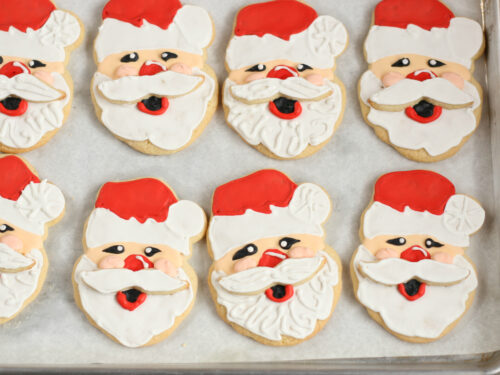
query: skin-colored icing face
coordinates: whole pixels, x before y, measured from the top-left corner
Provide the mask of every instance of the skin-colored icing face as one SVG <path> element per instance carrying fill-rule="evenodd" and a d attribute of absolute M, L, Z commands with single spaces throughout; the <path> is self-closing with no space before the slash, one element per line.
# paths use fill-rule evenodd
<path fill-rule="evenodd" d="M 215 270 L 222 271 L 227 275 L 242 271 L 246 269 L 257 267 L 264 253 L 269 250 L 276 250 L 290 258 L 306 258 L 313 257 L 319 251 L 325 248 L 323 237 L 306 234 L 291 234 L 277 237 L 266 238 L 257 240 L 253 242 L 233 249 L 220 259 L 214 262 Z"/>
<path fill-rule="evenodd" d="M 455 256 L 464 254 L 464 248 L 440 242 L 434 237 L 426 235 L 409 235 L 405 236 L 389 235 L 381 235 L 373 238 L 364 240 L 363 245 L 376 257 L 381 260 L 394 257 L 399 258 L 402 252 L 414 246 L 418 246 L 428 252 L 433 260 L 445 263 L 452 263 Z"/>
<path fill-rule="evenodd" d="M 113 54 L 108 56 L 98 64 L 98 71 L 113 79 L 117 79 L 126 76 L 132 76 L 139 75 L 139 72 L 144 63 L 148 61 L 153 61 L 162 65 L 168 70 L 186 74 L 191 74 L 193 68 L 202 68 L 204 64 L 204 56 L 190 53 L 183 51 L 171 49 L 156 49 L 154 50 L 145 50 L 129 51 Z"/>
<path fill-rule="evenodd" d="M 24 255 L 28 254 L 31 250 L 36 249 L 41 249 L 43 245 L 43 237 L 39 235 L 26 231 L 16 226 L 5 220 L 0 219 L 0 242 L 8 246 L 12 249 Z"/>

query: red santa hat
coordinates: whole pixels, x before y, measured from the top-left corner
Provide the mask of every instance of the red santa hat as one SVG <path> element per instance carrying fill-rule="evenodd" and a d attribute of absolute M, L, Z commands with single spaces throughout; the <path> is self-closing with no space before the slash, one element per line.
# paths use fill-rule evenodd
<path fill-rule="evenodd" d="M 339 55 L 345 50 L 348 40 L 347 30 L 341 22 L 330 16 L 318 16 L 315 10 L 302 2 L 295 0 L 274 0 L 250 5 L 241 9 L 237 15 L 233 37 L 230 42 L 226 54 L 226 63 L 231 70 L 236 70 L 247 66 L 278 59 L 285 59 L 310 65 L 317 68 L 332 68 L 335 64 L 335 57 Z"/>
<path fill-rule="evenodd" d="M 35 58 L 45 62 L 65 61 L 65 48 L 71 45 L 79 38 L 81 30 L 79 22 L 71 13 L 56 9 L 53 3 L 49 0 L 0 0 L 0 43 L 3 56 L 10 56 L 26 58 Z"/>
<path fill-rule="evenodd" d="M 95 207 L 88 220 L 85 237 L 87 246 L 91 248 L 118 242 L 134 242 L 151 245 L 162 244 L 169 246 L 185 255 L 190 255 L 190 242 L 191 238 L 199 235 L 205 227 L 206 219 L 203 209 L 193 202 L 185 200 L 178 201 L 176 197 L 166 184 L 152 177 L 124 182 L 109 182 L 103 185 L 96 200 Z"/>
<path fill-rule="evenodd" d="M 434 172 L 422 170 L 412 170 L 414 171 L 395 172 L 384 175 L 377 180 L 375 187 L 373 202 L 364 215 L 363 222 L 363 233 L 366 238 L 372 238 L 379 235 L 403 235 L 420 234 L 432 236 L 445 243 L 457 246 L 465 247 L 469 245 L 469 236 L 478 230 L 484 222 L 485 213 L 482 207 L 473 199 L 465 195 L 456 194 L 454 185 L 446 178 Z"/>
<path fill-rule="evenodd" d="M 274 170 L 261 170 L 250 175 L 227 183 L 217 188 L 213 197 L 212 216 L 208 233 L 210 245 L 216 261 L 235 248 L 259 239 L 290 234 L 311 234 L 319 236 L 323 236 L 322 224 L 329 215 L 331 206 L 329 198 L 322 188 L 314 184 L 308 183 L 297 185 L 281 172 Z"/>
<path fill-rule="evenodd" d="M 54 185 L 45 180 L 41 181 L 30 169 L 21 158 L 11 155 L 0 158 L 0 214 L 1 218 L 14 225 L 29 232 L 39 235 L 43 235 L 45 231 L 45 224 L 57 218 L 61 214 L 64 209 L 65 201 L 62 192 Z"/>
<path fill-rule="evenodd" d="M 367 60 L 371 63 L 388 56 L 403 54 L 414 54 L 426 56 L 441 60 L 458 63 L 470 68 L 473 59 L 479 52 L 483 44 L 483 32 L 481 27 L 476 21 L 461 17 L 457 17 L 442 3 L 438 0 L 383 0 L 376 6 L 374 14 L 374 23 L 370 30 L 365 43 L 365 49 Z"/>
<path fill-rule="evenodd" d="M 122 52 L 152 49 L 163 49 L 167 48 L 179 50 L 201 55 L 212 40 L 213 28 L 211 19 L 207 11 L 200 7 L 189 5 L 182 5 L 179 0 L 110 0 L 104 8 L 102 15 L 103 21 L 95 42 L 95 50 L 98 61 L 100 62 L 109 55 Z"/>

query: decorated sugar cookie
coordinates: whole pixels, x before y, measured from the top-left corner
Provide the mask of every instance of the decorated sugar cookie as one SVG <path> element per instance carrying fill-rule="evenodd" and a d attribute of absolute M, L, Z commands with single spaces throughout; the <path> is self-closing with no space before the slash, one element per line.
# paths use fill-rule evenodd
<path fill-rule="evenodd" d="M 454 15 L 444 4 L 437 0 L 383 0 L 375 8 L 373 23 L 365 42 L 364 49 L 369 68 L 362 76 L 359 83 L 359 94 L 363 116 L 379 137 L 409 159 L 425 162 L 438 161 L 454 155 L 472 134 L 479 124 L 482 106 L 482 89 L 473 76 L 474 62 L 482 53 L 484 44 L 482 28 L 476 21 Z"/>
<path fill-rule="evenodd" d="M 443 176 L 430 171 L 416 170 L 388 173 L 377 180 L 372 201 L 363 214 L 360 233 L 362 243 L 353 255 L 351 262 L 351 273 L 356 297 L 366 308 L 370 316 L 391 333 L 401 339 L 412 342 L 429 342 L 441 338 L 451 330 L 470 306 L 478 283 L 474 264 L 465 254 L 470 236 L 482 226 L 486 214 L 478 202 L 468 196 L 456 193 L 454 185 Z"/>
<path fill-rule="evenodd" d="M 209 285 L 218 314 L 238 332 L 267 345 L 294 345 L 313 337 L 326 323 L 332 314 L 341 292 L 341 265 L 339 257 L 325 242 L 325 234 L 322 226 L 330 214 L 331 206 L 329 197 L 320 186 L 310 183 L 296 184 L 281 172 L 274 170 L 261 170 L 245 177 L 227 183 L 217 188 L 213 196 L 212 211 L 207 240 L 210 254 L 214 262 L 209 272 Z"/>
<path fill-rule="evenodd" d="M 73 283 L 76 302 L 93 325 L 117 342 L 128 347 L 137 347 L 155 344 L 169 336 L 188 314 L 193 306 L 197 288 L 197 276 L 187 261 L 191 254 L 191 246 L 205 234 L 206 219 L 203 210 L 195 203 L 185 200 L 179 200 L 171 189 L 162 181 L 152 178 L 145 178 L 124 182 L 109 182 L 103 185 L 96 200 L 95 207 L 87 221 L 84 231 L 84 254 L 76 262 L 73 273 Z"/>
<path fill-rule="evenodd" d="M 57 9 L 51 0 L 0 0 L 0 151 L 8 153 L 26 152 L 41 146 L 51 139 L 64 123 L 69 115 L 73 93 L 72 79 L 66 69 L 70 53 L 83 38 L 83 28 L 76 16 L 70 12 Z"/>
<path fill-rule="evenodd" d="M 241 9 L 237 15 L 232 36 L 226 52 L 226 64 L 229 74 L 224 86 L 223 101 L 227 121 L 245 141 L 266 155 L 274 158 L 287 159 L 306 157 L 317 151 L 330 140 L 342 119 L 345 106 L 345 92 L 343 83 L 334 75 L 336 58 L 346 49 L 348 42 L 347 30 L 341 22 L 329 15 L 318 15 L 315 10 L 303 2 L 296 0 L 275 0 L 248 5 Z"/>
<path fill-rule="evenodd" d="M 9 155 L 0 158 L 0 325 L 12 319 L 34 300 L 39 293 L 45 280 L 48 267 L 48 260 L 43 244 L 48 232 L 48 227 L 54 224 L 63 216 L 65 201 L 62 192 L 54 185 L 38 177 L 32 167 L 22 159 L 16 156 Z"/>
<path fill-rule="evenodd" d="M 94 76 L 91 91 L 97 115 L 106 128 L 115 136 L 137 150 L 149 154 L 170 154 L 181 150 L 190 145 L 201 133 L 210 120 L 217 106 L 217 79 L 211 68 L 206 63 L 206 51 L 214 36 L 212 20 L 206 10 L 197 6 L 182 5 L 179 0 L 111 0 L 105 5 L 102 15 L 103 21 L 94 44 L 94 57 L 97 64 L 97 71 Z"/>

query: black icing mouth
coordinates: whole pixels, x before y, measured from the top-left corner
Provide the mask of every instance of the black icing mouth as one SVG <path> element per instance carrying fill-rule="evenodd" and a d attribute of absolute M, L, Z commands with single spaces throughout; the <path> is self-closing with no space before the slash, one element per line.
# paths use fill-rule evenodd
<path fill-rule="evenodd" d="M 281 299 L 285 297 L 286 295 L 286 290 L 284 285 L 278 284 L 280 285 L 276 285 L 270 288 L 272 291 L 272 296 L 277 299 Z"/>
<path fill-rule="evenodd" d="M 1 101 L 0 102 L 4 108 L 8 110 L 14 111 L 18 109 L 22 101 L 22 99 L 17 97 L 11 96 L 9 96 Z"/>
<path fill-rule="evenodd" d="M 150 97 L 141 101 L 148 110 L 154 112 L 161 110 L 163 107 L 163 102 L 161 97 L 154 96 L 150 96 Z"/>
<path fill-rule="evenodd" d="M 127 301 L 131 303 L 135 303 L 138 299 L 142 292 L 139 290 L 133 288 L 128 290 L 122 291 L 122 292 L 125 296 Z"/>
<path fill-rule="evenodd" d="M 279 97 L 273 101 L 278 111 L 284 114 L 290 114 L 294 112 L 295 110 L 295 104 L 297 101 L 283 97 Z"/>
<path fill-rule="evenodd" d="M 405 290 L 407 295 L 411 297 L 415 296 L 419 291 L 422 283 L 415 279 L 413 279 L 403 284 Z"/>
<path fill-rule="evenodd" d="M 421 117 L 426 118 L 428 118 L 434 115 L 435 105 L 425 100 L 421 100 L 420 102 L 416 104 L 413 108 L 417 114 Z"/>

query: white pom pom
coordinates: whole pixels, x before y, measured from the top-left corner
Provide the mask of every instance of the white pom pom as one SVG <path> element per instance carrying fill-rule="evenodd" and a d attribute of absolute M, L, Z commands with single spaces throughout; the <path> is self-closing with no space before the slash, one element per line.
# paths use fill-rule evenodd
<path fill-rule="evenodd" d="M 38 37 L 42 44 L 49 46 L 64 47 L 71 45 L 79 38 L 81 31 L 79 22 L 73 15 L 68 12 L 60 10 L 56 10 L 51 13 L 49 18 L 42 28 L 36 31 Z"/>
<path fill-rule="evenodd" d="M 465 195 L 457 194 L 451 197 L 447 202 L 443 216 L 444 225 L 450 232 L 469 235 L 477 231 L 483 224 L 485 217 L 485 211 L 475 200 Z"/>
<path fill-rule="evenodd" d="M 460 17 L 456 17 L 451 20 L 449 31 L 449 36 L 450 46 L 455 54 L 457 56 L 471 59 L 472 57 L 476 56 L 483 44 L 484 36 L 481 26 L 478 22 L 467 18 Z"/>
<path fill-rule="evenodd" d="M 311 183 L 304 183 L 299 186 L 294 193 L 294 195 L 289 205 L 290 212 L 296 217 L 301 219 L 303 221 L 319 224 L 323 223 L 327 218 L 330 212 L 331 206 L 330 199 L 323 189 L 316 185 Z"/>
<path fill-rule="evenodd" d="M 175 233 L 183 237 L 192 237 L 200 234 L 204 227 L 205 226 L 206 218 L 204 211 L 200 206 L 193 202 L 185 200 L 182 200 L 170 206 L 166 223 L 167 227 Z"/>
<path fill-rule="evenodd" d="M 45 180 L 40 183 L 31 183 L 25 187 L 21 195 L 17 201 L 16 206 L 23 216 L 27 218 L 31 223 L 44 224 L 57 218 L 63 211 L 65 204 L 65 200 L 63 195 L 59 188 Z"/>
<path fill-rule="evenodd" d="M 213 31 L 213 27 L 211 19 L 207 11 L 201 7 L 190 5 L 184 5 L 177 13 L 174 19 L 174 23 L 178 26 L 182 34 L 189 42 L 191 44 L 200 48 L 204 48 L 209 44 L 212 39 Z"/>
<path fill-rule="evenodd" d="M 319 16 L 309 27 L 308 35 L 309 39 L 309 44 L 316 54 L 330 54 L 334 56 L 338 56 L 345 50 L 348 40 L 348 34 L 344 25 L 339 21 L 333 17 L 329 16 Z"/>

